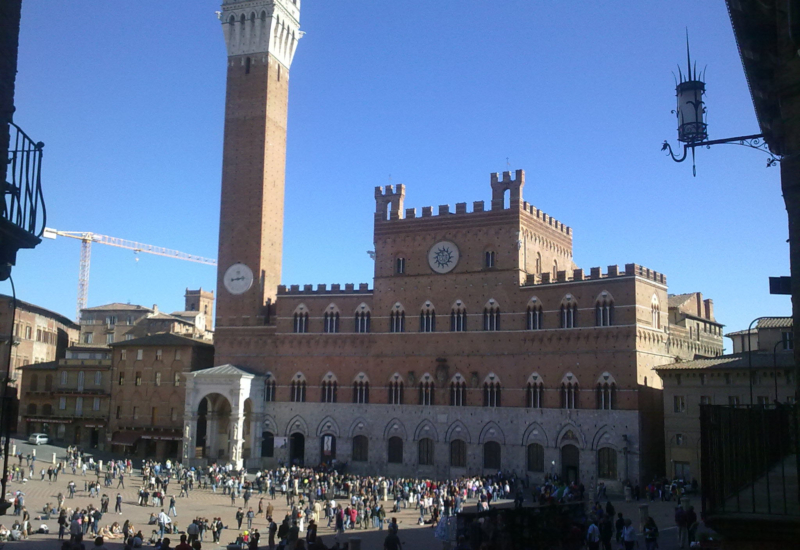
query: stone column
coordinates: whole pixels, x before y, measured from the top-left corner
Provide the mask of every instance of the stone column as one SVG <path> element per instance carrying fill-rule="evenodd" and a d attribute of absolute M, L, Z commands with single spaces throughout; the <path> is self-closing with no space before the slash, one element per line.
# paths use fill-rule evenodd
<path fill-rule="evenodd" d="M 230 448 L 230 460 L 235 468 L 241 468 L 243 464 L 242 447 L 243 449 L 243 438 L 244 416 L 240 414 L 233 414 L 230 416 L 231 438 L 229 442 Z"/>
<path fill-rule="evenodd" d="M 217 458 L 218 425 L 218 417 L 217 413 L 209 411 L 206 415 L 206 452 L 207 458 L 214 462 Z"/>
<path fill-rule="evenodd" d="M 251 438 L 252 440 L 250 458 L 257 459 L 261 456 L 262 433 L 263 427 L 263 415 L 259 414 L 251 414 Z"/>
<path fill-rule="evenodd" d="M 196 442 L 197 422 L 198 419 L 197 415 L 193 415 L 184 420 L 183 445 L 182 459 L 185 463 L 190 460 L 195 459 Z"/>

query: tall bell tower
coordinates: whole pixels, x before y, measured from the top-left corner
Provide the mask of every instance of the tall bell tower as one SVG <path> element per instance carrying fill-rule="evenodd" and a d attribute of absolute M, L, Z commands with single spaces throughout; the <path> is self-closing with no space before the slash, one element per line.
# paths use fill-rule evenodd
<path fill-rule="evenodd" d="M 268 299 L 274 300 L 281 276 L 289 70 L 301 33 L 299 29 L 300 0 L 223 0 L 222 10 L 219 14 L 227 47 L 228 59 L 221 197 L 217 292 L 217 327 L 263 325 L 265 321 L 265 304 Z"/>

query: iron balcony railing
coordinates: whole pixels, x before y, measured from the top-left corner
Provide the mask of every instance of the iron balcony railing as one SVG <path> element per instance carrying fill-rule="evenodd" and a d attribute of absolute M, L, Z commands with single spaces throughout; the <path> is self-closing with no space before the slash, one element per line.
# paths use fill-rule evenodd
<path fill-rule="evenodd" d="M 41 171 L 43 143 L 33 141 L 23 130 L 13 123 L 9 123 L 10 147 L 3 192 L 2 218 L 30 234 L 40 238 L 46 224 L 46 210 L 41 185 Z"/>
<path fill-rule="evenodd" d="M 800 489 L 798 485 L 798 460 L 800 448 L 798 437 L 798 405 L 779 404 L 774 406 L 727 406 L 701 405 L 701 479 L 702 509 L 705 517 L 740 515 L 761 515 L 800 517 Z"/>

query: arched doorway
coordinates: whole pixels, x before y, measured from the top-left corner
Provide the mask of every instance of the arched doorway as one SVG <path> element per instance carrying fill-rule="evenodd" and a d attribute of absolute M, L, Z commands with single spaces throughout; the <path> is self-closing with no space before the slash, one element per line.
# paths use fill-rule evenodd
<path fill-rule="evenodd" d="M 579 459 L 580 453 L 578 448 L 574 445 L 569 444 L 563 446 L 561 450 L 562 476 L 562 480 L 567 483 L 578 481 L 579 475 Z"/>
<path fill-rule="evenodd" d="M 231 408 L 230 403 L 222 394 L 213 393 L 205 396 L 198 407 L 198 416 L 195 443 L 196 447 L 194 455 L 214 460 L 229 457 L 229 435 Z"/>
<path fill-rule="evenodd" d="M 305 437 L 302 433 L 296 432 L 290 435 L 290 464 L 302 466 L 304 464 L 305 446 Z"/>
<path fill-rule="evenodd" d="M 320 439 L 320 452 L 321 462 L 329 463 L 336 458 L 336 437 L 331 434 L 323 434 Z"/>

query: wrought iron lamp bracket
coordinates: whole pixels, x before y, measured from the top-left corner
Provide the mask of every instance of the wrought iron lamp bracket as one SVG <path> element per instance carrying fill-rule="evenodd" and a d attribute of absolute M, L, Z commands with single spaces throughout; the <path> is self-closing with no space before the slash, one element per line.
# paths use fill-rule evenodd
<path fill-rule="evenodd" d="M 661 151 L 667 151 L 675 162 L 682 162 L 687 159 L 689 149 L 692 149 L 692 157 L 693 175 L 696 176 L 695 157 L 695 148 L 700 147 L 704 147 L 709 148 L 713 145 L 724 144 L 730 144 L 744 146 L 761 151 L 769 155 L 766 166 L 771 167 L 777 165 L 782 159 L 782 157 L 773 153 L 764 139 L 762 134 L 741 136 L 730 138 L 704 141 L 693 143 L 685 143 L 683 146 L 683 156 L 677 157 L 674 153 L 670 144 L 665 140 L 662 145 Z"/>

